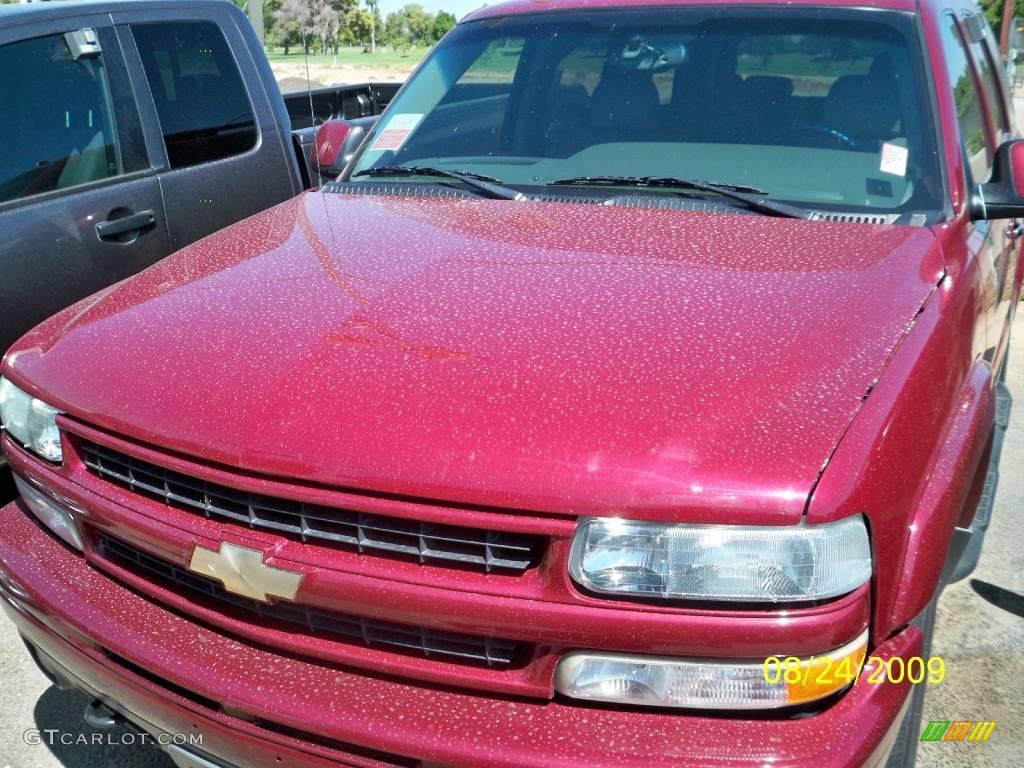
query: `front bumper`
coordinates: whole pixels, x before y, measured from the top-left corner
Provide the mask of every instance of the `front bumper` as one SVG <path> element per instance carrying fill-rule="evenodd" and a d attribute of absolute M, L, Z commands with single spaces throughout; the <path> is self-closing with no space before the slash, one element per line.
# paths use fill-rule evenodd
<path fill-rule="evenodd" d="M 436 764 L 461 767 L 566 766 L 872 766 L 881 762 L 894 739 L 910 685 L 859 683 L 822 712 L 803 719 L 750 719 L 592 707 L 475 693 L 436 685 L 419 684 L 273 652 L 215 630 L 158 605 L 102 574 L 40 527 L 18 501 L 0 510 L 0 601 L 27 641 L 86 689 L 146 728 L 168 733 L 203 734 L 203 752 L 229 766 L 424 766 Z M 874 649 L 871 655 L 911 657 L 921 652 L 921 633 L 911 626 Z"/>

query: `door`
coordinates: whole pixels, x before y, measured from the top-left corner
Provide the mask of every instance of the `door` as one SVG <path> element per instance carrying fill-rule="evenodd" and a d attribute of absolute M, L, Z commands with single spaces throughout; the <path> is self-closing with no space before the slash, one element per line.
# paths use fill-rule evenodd
<path fill-rule="evenodd" d="M 1010 135 L 1006 111 L 1002 106 L 993 70 L 985 57 L 984 46 L 986 23 L 982 17 L 974 16 L 959 20 L 949 12 L 942 17 L 943 46 L 959 122 L 961 147 L 966 159 L 969 192 L 990 179 L 994 155 L 999 143 Z M 1003 335 L 1008 307 L 1002 298 L 1008 282 L 1012 287 L 1012 279 L 1006 280 L 1008 264 L 1017 250 L 1016 222 L 1001 220 L 980 220 L 968 224 L 966 245 L 979 265 L 980 276 L 979 315 L 974 346 L 975 351 L 997 371 L 1005 351 Z"/>
<path fill-rule="evenodd" d="M 18 27 L 0 32 L 0 98 L 5 106 L 0 124 L 0 288 L 0 351 L 7 349 L 16 338 L 47 317 L 70 304 L 143 269 L 170 253 L 160 188 L 146 155 L 125 69 L 111 27 L 101 25 L 105 16 L 78 17 L 73 22 L 50 22 L 44 27 Z"/>
<path fill-rule="evenodd" d="M 264 75 L 250 56 L 250 45 L 257 46 L 248 21 L 238 9 L 228 4 L 167 11 L 125 11 L 114 16 L 128 58 L 142 74 L 139 94 L 160 127 L 159 148 L 165 155 L 165 165 L 159 179 L 166 204 L 172 248 L 176 249 L 296 195 L 301 186 L 284 104 L 273 82 L 264 83 Z"/>
<path fill-rule="evenodd" d="M 965 159 L 968 193 L 990 178 L 995 148 L 994 140 L 988 128 L 983 99 L 962 26 L 953 13 L 945 13 L 940 22 L 944 57 L 952 89 L 959 126 L 960 149 Z M 996 284 L 995 261 L 1002 239 L 998 234 L 994 222 L 980 220 L 965 224 L 965 245 L 980 274 L 977 319 L 972 347 L 974 354 L 991 362 L 995 359 L 995 344 L 989 341 L 989 322 L 996 305 Z"/>
<path fill-rule="evenodd" d="M 1024 235 L 1024 224 L 1016 220 L 994 221 L 993 278 L 993 307 L 989 317 L 989 344 L 994 347 L 993 368 L 1000 372 L 1008 349 L 1013 303 L 1016 293 L 1016 278 L 1021 249 L 1021 240 Z M 986 107 L 988 122 L 995 146 L 1013 138 L 1013 125 L 1008 88 L 999 61 L 998 48 L 989 26 L 981 14 L 972 17 L 965 29 L 971 38 L 970 50 Z"/>

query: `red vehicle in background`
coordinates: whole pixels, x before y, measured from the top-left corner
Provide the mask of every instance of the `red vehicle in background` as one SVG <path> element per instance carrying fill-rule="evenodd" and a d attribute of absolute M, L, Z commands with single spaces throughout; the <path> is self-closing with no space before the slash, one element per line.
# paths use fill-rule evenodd
<path fill-rule="evenodd" d="M 179 766 L 872 766 L 913 764 L 925 683 L 940 676 L 928 654 L 936 601 L 943 586 L 974 568 L 989 520 L 1009 402 L 1001 380 L 1021 278 L 1024 159 L 992 35 L 976 7 L 925 2 L 759 4 L 556 0 L 487 6 L 457 26 L 416 71 L 335 181 L 192 245 L 130 280 L 58 314 L 26 335 L 4 356 L 0 394 L 4 450 L 23 497 L 0 511 L 0 596 L 40 667 L 58 683 L 89 693 L 91 722 L 127 720 L 152 734 L 202 736 L 202 745 L 163 744 Z M 324 127 L 315 161 L 326 172 L 354 147 L 346 124 Z"/>

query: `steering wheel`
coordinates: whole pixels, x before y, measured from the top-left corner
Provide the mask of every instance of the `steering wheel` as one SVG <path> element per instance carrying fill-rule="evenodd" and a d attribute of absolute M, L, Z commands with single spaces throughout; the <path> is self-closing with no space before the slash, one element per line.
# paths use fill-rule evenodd
<path fill-rule="evenodd" d="M 773 140 L 785 143 L 787 138 L 790 142 L 799 137 L 823 140 L 827 140 L 840 147 L 856 150 L 858 146 L 857 142 L 847 134 L 835 128 L 825 125 L 816 125 L 812 124 L 788 128 L 778 132 L 773 136 Z M 828 145 L 819 148 L 830 148 Z"/>

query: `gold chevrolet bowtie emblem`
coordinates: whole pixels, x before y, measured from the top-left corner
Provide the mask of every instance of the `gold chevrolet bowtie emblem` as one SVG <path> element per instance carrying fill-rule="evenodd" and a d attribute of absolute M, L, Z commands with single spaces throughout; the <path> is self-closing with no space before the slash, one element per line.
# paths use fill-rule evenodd
<path fill-rule="evenodd" d="M 221 582 L 227 591 L 259 601 L 268 602 L 268 595 L 293 601 L 304 574 L 267 565 L 262 552 L 221 541 L 218 552 L 198 545 L 193 550 L 188 567 L 193 572 Z"/>

